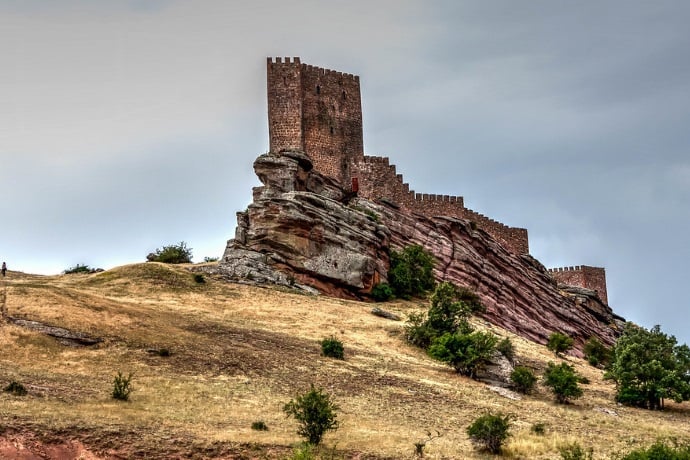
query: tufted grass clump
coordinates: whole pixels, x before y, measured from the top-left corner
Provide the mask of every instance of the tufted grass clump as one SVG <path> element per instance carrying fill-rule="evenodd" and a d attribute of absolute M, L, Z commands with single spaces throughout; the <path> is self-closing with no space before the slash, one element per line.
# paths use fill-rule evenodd
<path fill-rule="evenodd" d="M 268 431 L 269 429 L 267 425 L 263 420 L 259 420 L 259 421 L 252 422 L 251 427 L 252 430 L 259 431 Z"/>
<path fill-rule="evenodd" d="M 130 372 L 126 378 L 122 373 L 123 372 L 118 371 L 118 374 L 114 377 L 113 383 L 112 398 L 118 400 L 124 401 L 128 401 L 130 395 L 133 390 L 131 382 L 133 376 Z"/>
<path fill-rule="evenodd" d="M 11 381 L 3 390 L 4 391 L 10 393 L 16 396 L 23 396 L 27 394 L 27 391 L 25 387 L 20 383 L 15 381 Z"/>
<path fill-rule="evenodd" d="M 344 348 L 343 343 L 333 336 L 331 336 L 322 340 L 321 344 L 322 354 L 323 356 L 341 360 L 344 360 Z"/>

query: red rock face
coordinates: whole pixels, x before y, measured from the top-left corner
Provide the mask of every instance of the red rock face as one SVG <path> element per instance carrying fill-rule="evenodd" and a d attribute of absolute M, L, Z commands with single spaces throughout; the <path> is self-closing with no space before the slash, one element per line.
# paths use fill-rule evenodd
<path fill-rule="evenodd" d="M 316 289 L 325 294 L 351 298 L 365 298 L 375 284 L 386 280 L 390 248 L 399 249 L 412 244 L 421 245 L 433 254 L 436 260 L 435 273 L 437 279 L 468 287 L 479 295 L 487 310 L 484 316 L 488 321 L 539 343 L 545 343 L 552 332 L 561 332 L 573 337 L 579 347 L 591 336 L 596 336 L 609 345 L 613 343 L 623 320 L 597 298 L 593 291 L 579 290 L 573 295 L 560 291 L 556 282 L 543 266 L 529 255 L 518 255 L 507 250 L 490 235 L 469 221 L 451 217 L 430 217 L 407 212 L 399 207 L 350 197 L 328 178 L 313 170 L 308 157 L 301 152 L 262 155 L 255 163 L 255 169 L 264 186 L 255 189 L 254 200 L 245 213 L 238 213 L 238 226 L 235 239 L 229 241 L 218 270 L 229 279 L 239 279 Z"/>

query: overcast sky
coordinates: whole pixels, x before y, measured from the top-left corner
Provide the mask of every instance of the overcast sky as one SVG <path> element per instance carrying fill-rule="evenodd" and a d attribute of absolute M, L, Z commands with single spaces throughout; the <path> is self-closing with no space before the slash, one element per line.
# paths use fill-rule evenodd
<path fill-rule="evenodd" d="M 690 344 L 687 291 L 690 272 L 690 31 L 690 2 L 684 1 L 385 1 L 342 1 L 0 0 L 0 257 L 14 270 L 52 275 L 78 263 L 107 268 L 140 261 L 159 246 L 186 241 L 197 260 L 222 254 L 226 240 L 234 236 L 235 212 L 245 209 L 258 182 L 251 168 L 254 158 L 268 149 L 265 70 L 266 56 L 300 56 L 305 63 L 361 75 L 365 154 L 388 156 L 416 192 L 463 195 L 466 206 L 507 224 L 529 229 L 531 253 L 548 267 L 581 264 L 606 267 L 610 303 L 616 312 L 648 328 L 660 322 L 663 330 Z"/>

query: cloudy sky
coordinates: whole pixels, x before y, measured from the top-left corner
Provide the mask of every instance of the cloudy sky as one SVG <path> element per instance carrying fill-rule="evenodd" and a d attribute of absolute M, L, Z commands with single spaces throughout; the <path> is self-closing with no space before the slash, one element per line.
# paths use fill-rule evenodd
<path fill-rule="evenodd" d="M 582 264 L 606 267 L 610 303 L 616 312 L 648 328 L 657 323 L 684 342 L 690 342 L 687 289 L 690 272 L 690 40 L 690 3 L 683 1 L 404 1 L 368 1 L 93 0 L 0 0 L 0 258 L 19 271 L 54 274 L 78 263 L 105 268 L 141 261 L 155 248 L 185 240 L 198 260 L 222 254 L 226 240 L 234 235 L 235 217 L 251 200 L 251 187 L 259 184 L 252 171 L 253 158 L 268 150 L 265 68 L 266 56 L 301 56 L 302 62 L 361 75 L 366 154 L 388 156 L 417 192 L 464 195 L 467 206 L 512 226 L 529 228 L 531 253 L 549 267 Z"/>

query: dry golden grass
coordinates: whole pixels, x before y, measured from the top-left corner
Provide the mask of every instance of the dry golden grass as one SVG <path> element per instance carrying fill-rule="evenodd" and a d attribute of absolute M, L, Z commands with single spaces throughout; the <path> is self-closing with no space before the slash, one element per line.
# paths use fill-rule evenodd
<path fill-rule="evenodd" d="M 488 410 L 514 414 L 515 422 L 503 456 L 516 459 L 559 459 L 558 447 L 574 441 L 595 449 L 595 458 L 609 458 L 611 454 L 651 443 L 658 437 L 686 437 L 690 426 L 690 410 L 687 405 L 672 405 L 661 414 L 615 405 L 612 384 L 603 381 L 602 372 L 571 356 L 568 361 L 590 380 L 583 398 L 568 406 L 556 405 L 547 390 L 539 386 L 535 394 L 514 402 L 491 391 L 483 384 L 462 378 L 401 339 L 403 324 L 371 315 L 371 304 L 284 292 L 272 289 L 230 284 L 209 278 L 201 285 L 185 267 L 149 263 L 126 266 L 92 275 L 36 276 L 10 272 L 0 288 L 0 301 L 10 316 L 38 321 L 103 338 L 103 343 L 92 347 L 68 347 L 40 333 L 6 323 L 0 325 L 0 386 L 16 379 L 30 390 L 26 398 L 0 393 L 0 421 L 5 429 L 24 430 L 50 437 L 80 439 L 101 453 L 127 445 L 132 456 L 169 458 L 205 457 L 244 458 L 286 458 L 298 439 L 294 422 L 283 415 L 282 405 L 314 383 L 332 393 L 340 408 L 341 429 L 324 437 L 326 446 L 336 446 L 341 456 L 356 458 L 414 458 L 414 443 L 424 438 L 427 430 L 444 434 L 427 445 L 426 458 L 480 459 L 486 457 L 473 449 L 464 431 L 474 418 Z M 512 337 L 520 361 L 540 371 L 555 357 L 543 347 L 482 323 L 498 334 Z M 112 381 L 117 371 L 134 374 L 131 401 L 124 403 L 111 399 Z M 333 334 L 345 344 L 345 362 L 320 357 L 320 340 Z M 422 302 L 390 302 L 384 308 L 403 315 L 426 307 Z M 270 427 L 268 432 L 253 431 L 250 424 L 261 419 Z M 536 423 L 545 423 L 547 433 L 538 436 L 529 430 Z M 173 356 L 163 358 L 149 351 L 167 347 Z"/>

